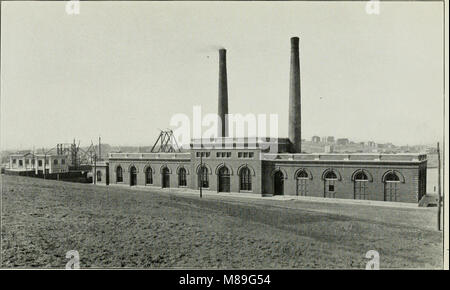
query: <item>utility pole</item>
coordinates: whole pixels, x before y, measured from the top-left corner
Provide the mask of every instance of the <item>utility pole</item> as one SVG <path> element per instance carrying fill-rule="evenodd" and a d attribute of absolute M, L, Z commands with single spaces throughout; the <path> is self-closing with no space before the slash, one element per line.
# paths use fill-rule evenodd
<path fill-rule="evenodd" d="M 99 160 L 103 160 L 102 159 L 101 155 L 102 157 L 101 152 L 101 138 L 99 135 L 99 151 L 98 149 L 99 153 L 98 156 L 99 154 Z"/>
<path fill-rule="evenodd" d="M 203 152 L 201 150 L 200 154 L 200 198 L 202 198 L 202 194 L 203 180 L 203 172 L 204 168 L 203 170 L 202 158 Z M 202 150 L 203 149 L 202 142 L 202 136 L 201 139 L 201 147 L 200 149 Z"/>
<path fill-rule="evenodd" d="M 98 155 L 94 154 L 94 166 L 93 179 L 93 183 L 96 184 L 96 174 L 97 176 L 96 171 L 97 173 L 96 169 L 96 166 L 97 156 Z"/>
<path fill-rule="evenodd" d="M 44 153 L 43 168 L 44 179 L 46 179 L 46 154 L 47 154 L 44 148 L 42 149 Z"/>
<path fill-rule="evenodd" d="M 438 206 L 437 221 L 437 225 L 438 231 L 441 231 L 441 169 L 440 152 L 439 141 L 437 144 L 438 166 Z"/>

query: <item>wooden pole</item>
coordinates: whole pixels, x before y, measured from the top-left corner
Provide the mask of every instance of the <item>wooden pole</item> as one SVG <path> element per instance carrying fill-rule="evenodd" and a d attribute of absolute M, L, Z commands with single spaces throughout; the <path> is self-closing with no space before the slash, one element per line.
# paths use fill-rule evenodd
<path fill-rule="evenodd" d="M 43 149 L 44 153 L 43 168 L 44 179 L 46 179 L 46 153 L 44 147 Z"/>
<path fill-rule="evenodd" d="M 438 166 L 438 206 L 437 221 L 437 225 L 438 231 L 441 231 L 441 169 L 440 152 L 439 141 L 437 144 Z"/>
<path fill-rule="evenodd" d="M 98 155 L 94 154 L 94 170 L 93 179 L 93 183 L 96 184 L 96 174 L 97 176 L 96 171 L 96 166 L 97 156 Z"/>
<path fill-rule="evenodd" d="M 202 198 L 202 194 L 203 180 L 203 169 L 202 158 L 202 154 L 203 152 L 201 151 L 200 153 L 200 198 Z M 202 150 L 202 138 L 201 140 L 201 149 Z"/>

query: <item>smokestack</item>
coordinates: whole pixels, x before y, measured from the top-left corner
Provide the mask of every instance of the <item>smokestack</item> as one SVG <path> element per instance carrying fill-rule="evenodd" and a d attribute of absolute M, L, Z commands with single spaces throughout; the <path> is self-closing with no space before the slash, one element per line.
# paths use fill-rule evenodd
<path fill-rule="evenodd" d="M 291 143 L 291 153 L 301 153 L 301 103 L 300 80 L 300 74 L 299 51 L 299 37 L 291 37 L 291 48 L 290 71 L 290 79 L 289 102 L 289 139 Z"/>
<path fill-rule="evenodd" d="M 219 90 L 218 109 L 218 113 L 221 123 L 218 129 L 218 137 L 228 137 L 228 127 L 226 123 L 226 117 L 228 114 L 228 99 L 227 80 L 226 57 L 226 49 L 219 49 Z"/>

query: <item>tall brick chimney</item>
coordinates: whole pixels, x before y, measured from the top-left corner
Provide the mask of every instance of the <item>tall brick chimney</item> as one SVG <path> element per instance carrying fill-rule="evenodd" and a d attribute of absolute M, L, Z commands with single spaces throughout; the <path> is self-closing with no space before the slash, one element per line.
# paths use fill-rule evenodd
<path fill-rule="evenodd" d="M 226 115 L 228 115 L 228 99 L 227 80 L 226 57 L 226 49 L 219 49 L 219 81 L 218 104 L 218 113 L 221 123 L 221 127 L 219 124 L 218 133 L 218 137 L 228 137 L 228 127 L 226 123 Z"/>
<path fill-rule="evenodd" d="M 289 102 L 289 132 L 288 136 L 291 143 L 291 153 L 301 153 L 301 101 L 300 78 L 300 73 L 299 50 L 299 37 L 291 37 L 291 47 L 290 70 L 290 79 Z"/>

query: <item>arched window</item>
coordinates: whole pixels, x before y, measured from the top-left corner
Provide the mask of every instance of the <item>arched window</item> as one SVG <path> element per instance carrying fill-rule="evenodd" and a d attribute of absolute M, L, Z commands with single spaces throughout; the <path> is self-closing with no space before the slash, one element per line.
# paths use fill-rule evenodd
<path fill-rule="evenodd" d="M 123 182 L 123 171 L 121 166 L 118 166 L 116 169 L 116 182 Z"/>
<path fill-rule="evenodd" d="M 356 173 L 355 177 L 355 181 L 364 181 L 368 180 L 368 178 L 366 174 L 362 171 L 358 171 L 360 172 Z"/>
<path fill-rule="evenodd" d="M 361 170 L 356 173 L 354 177 L 354 199 L 360 199 L 364 200 L 369 199 L 367 187 L 368 177 L 365 172 Z"/>
<path fill-rule="evenodd" d="M 297 174 L 296 178 L 297 184 L 297 195 L 300 196 L 307 196 L 308 194 L 308 184 L 309 178 L 308 173 L 304 170 L 300 170 Z"/>
<path fill-rule="evenodd" d="M 162 183 L 162 188 L 169 188 L 170 186 L 170 176 L 171 172 L 170 172 L 169 168 L 165 167 L 163 167 L 161 171 Z"/>
<path fill-rule="evenodd" d="M 230 171 L 226 166 L 222 166 L 218 171 L 218 192 L 230 192 Z"/>
<path fill-rule="evenodd" d="M 97 171 L 97 177 L 96 175 L 97 179 L 97 183 L 99 181 L 101 181 L 102 176 L 102 172 L 101 171 Z"/>
<path fill-rule="evenodd" d="M 304 170 L 301 170 L 299 173 L 298 171 L 297 178 L 307 178 L 309 177 L 307 172 Z"/>
<path fill-rule="evenodd" d="M 398 184 L 400 183 L 400 179 L 398 175 L 394 172 L 390 172 L 388 173 L 387 173 L 384 180 L 385 180 L 384 193 L 384 200 L 387 201 L 397 201 L 399 193 L 398 192 Z"/>
<path fill-rule="evenodd" d="M 332 171 L 328 171 L 325 176 L 324 178 L 328 180 L 336 180 L 337 178 L 336 174 Z"/>
<path fill-rule="evenodd" d="M 186 176 L 186 169 L 184 168 L 180 168 L 179 171 L 178 176 L 179 180 L 179 184 L 180 188 L 181 186 L 185 186 L 187 185 Z"/>
<path fill-rule="evenodd" d="M 251 173 L 249 168 L 247 167 L 245 167 L 241 169 L 240 174 L 240 190 L 249 191 L 253 190 L 252 189 L 252 186 Z"/>
<path fill-rule="evenodd" d="M 137 170 L 135 166 L 131 166 L 129 170 L 130 174 L 130 180 L 129 178 L 130 184 L 130 186 L 134 186 L 137 185 Z"/>
<path fill-rule="evenodd" d="M 148 184 L 153 184 L 153 174 L 152 169 L 150 166 L 146 168 L 145 173 L 145 183 Z"/>
<path fill-rule="evenodd" d="M 331 170 L 330 170 L 326 172 L 324 178 L 324 197 L 334 198 L 336 194 L 336 181 L 338 180 L 337 176 L 335 172 Z"/>
<path fill-rule="evenodd" d="M 206 166 L 202 166 L 199 170 L 199 185 L 203 188 L 208 188 L 209 186 L 208 168 Z"/>
<path fill-rule="evenodd" d="M 399 182 L 400 180 L 398 176 L 393 172 L 391 172 L 386 175 L 385 180 L 387 182 Z"/>

